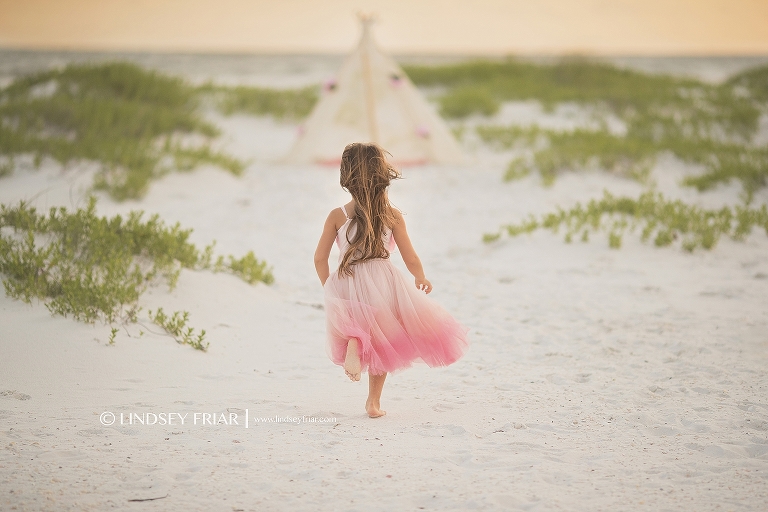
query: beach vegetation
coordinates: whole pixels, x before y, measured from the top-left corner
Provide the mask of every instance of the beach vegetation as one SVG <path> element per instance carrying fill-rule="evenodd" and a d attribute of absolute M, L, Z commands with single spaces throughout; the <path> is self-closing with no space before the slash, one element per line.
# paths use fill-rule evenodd
<path fill-rule="evenodd" d="M 47 157 L 64 164 L 83 161 L 98 162 L 99 168 L 95 180 L 95 188 L 104 191 L 117 200 L 138 198 L 145 194 L 151 181 L 173 170 L 190 169 L 206 163 L 218 166 L 236 175 L 242 174 L 245 163 L 212 149 L 211 142 L 219 133 L 218 129 L 203 118 L 199 110 L 199 92 L 180 78 L 169 76 L 125 62 L 102 64 L 72 64 L 62 69 L 51 70 L 17 78 L 0 92 L 0 155 L 6 158 L 27 154 L 32 155 L 37 166 Z M 200 139 L 196 144 L 187 143 L 190 138 Z"/>
<path fill-rule="evenodd" d="M 213 96 L 216 108 L 226 115 L 232 115 L 237 113 L 258 116 L 269 116 L 281 120 L 297 120 L 302 119 L 310 113 L 319 98 L 318 86 L 313 86 L 296 89 L 275 89 L 245 86 L 227 86 L 208 84 L 197 89 L 200 94 Z"/>
<path fill-rule="evenodd" d="M 150 309 L 147 314 L 155 324 L 161 327 L 180 344 L 185 344 L 202 351 L 207 351 L 210 344 L 204 341 L 206 332 L 203 328 L 198 334 L 194 328 L 188 326 L 189 314 L 187 311 L 180 312 L 176 310 L 170 317 L 164 312 L 163 308 L 159 308 L 154 312 Z"/>
<path fill-rule="evenodd" d="M 560 173 L 589 168 L 598 168 L 644 182 L 648 180 L 651 169 L 659 153 L 666 151 L 685 162 L 702 166 L 703 172 L 685 177 L 681 183 L 703 191 L 734 179 L 740 181 L 747 197 L 752 197 L 753 193 L 768 184 L 768 147 L 717 141 L 713 139 L 692 139 L 677 135 L 672 135 L 655 140 L 632 131 L 625 136 L 612 134 L 606 130 L 595 131 L 582 129 L 567 131 L 546 130 L 537 126 L 527 127 L 478 126 L 477 131 L 481 139 L 492 147 L 504 149 L 526 147 L 533 148 L 531 158 L 518 157 L 510 163 L 504 179 L 509 181 L 537 170 L 545 185 L 551 185 Z"/>
<path fill-rule="evenodd" d="M 491 115 L 497 112 L 500 106 L 499 101 L 490 93 L 485 88 L 473 86 L 457 87 L 453 92 L 440 98 L 440 112 L 442 116 L 449 118 L 464 118 L 472 114 Z"/>
<path fill-rule="evenodd" d="M 765 85 L 762 80 L 768 68 L 759 68 L 736 75 L 723 85 L 708 84 L 693 78 L 647 73 L 623 68 L 607 63 L 580 58 L 567 58 L 551 63 L 542 63 L 509 57 L 501 60 L 476 60 L 439 66 L 417 65 L 404 66 L 405 71 L 416 85 L 426 87 L 441 87 L 446 90 L 439 98 L 440 103 L 465 94 L 467 88 L 483 91 L 498 102 L 537 100 L 548 110 L 560 103 L 571 102 L 605 108 L 622 118 L 645 114 L 671 116 L 685 115 L 687 120 L 704 128 L 713 121 L 726 125 L 732 131 L 748 133 L 754 130 L 760 113 L 753 100 L 761 100 Z M 467 112 L 482 114 L 482 110 L 464 109 L 460 114 Z M 738 85 L 741 90 L 733 90 Z"/>
<path fill-rule="evenodd" d="M 246 163 L 214 148 L 213 144 L 221 131 L 202 114 L 211 105 L 226 115 L 241 113 L 260 116 L 269 115 L 279 119 L 298 119 L 307 115 L 317 100 L 317 87 L 292 90 L 279 90 L 241 86 L 204 85 L 195 87 L 182 79 L 125 62 L 74 64 L 17 78 L 0 91 L 0 178 L 13 172 L 16 156 L 30 155 L 37 168 L 46 157 L 65 165 L 86 161 L 98 163 L 98 170 L 94 179 L 94 189 L 106 191 L 114 200 L 138 199 L 146 193 L 151 182 L 173 171 L 188 171 L 203 165 L 213 165 L 238 176 L 243 173 Z"/>
<path fill-rule="evenodd" d="M 568 209 L 561 208 L 538 217 L 530 216 L 518 223 L 503 226 L 498 232 L 485 234 L 483 240 L 488 243 L 498 240 L 504 235 L 512 237 L 542 229 L 547 229 L 555 233 L 563 229 L 566 242 L 571 242 L 576 236 L 586 243 L 592 233 L 601 232 L 608 233 L 609 247 L 618 249 L 622 244 L 623 233 L 639 231 L 642 242 L 652 240 L 656 247 L 668 246 L 678 240 L 683 250 L 691 252 L 698 248 L 711 249 L 716 245 L 721 236 L 727 236 L 734 240 L 741 241 L 756 227 L 763 228 L 768 236 L 768 206 L 752 207 L 748 205 L 725 206 L 719 209 L 706 209 L 677 200 L 666 199 L 660 192 L 648 191 L 636 198 L 615 196 L 606 191 L 602 198 L 590 200 L 585 206 L 579 203 Z"/>
<path fill-rule="evenodd" d="M 98 216 L 95 211 L 96 201 L 92 196 L 87 206 L 71 212 L 64 208 L 51 208 L 47 215 L 22 202 L 15 206 L 0 205 L 0 272 L 7 295 L 27 303 L 37 300 L 43 302 L 52 314 L 88 323 L 137 323 L 140 309 L 139 298 L 148 287 L 164 282 L 173 290 L 183 268 L 230 272 L 248 282 L 273 283 L 272 270 L 250 252 L 242 258 L 219 258 L 213 263 L 213 243 L 200 251 L 189 239 L 191 231 L 177 224 L 168 227 L 156 214 L 146 219 L 142 211 L 133 211 L 125 218 L 119 215 L 110 218 Z M 186 343 L 190 340 L 199 340 L 189 344 L 202 350 L 202 338 L 190 331 L 188 336 L 172 335 Z M 178 322 L 171 316 L 168 325 L 177 326 Z M 187 315 L 182 318 L 186 325 Z"/>
<path fill-rule="evenodd" d="M 438 98 L 443 116 L 460 118 L 475 114 L 489 115 L 497 112 L 503 101 L 537 100 L 547 111 L 566 101 L 590 108 L 598 128 L 559 131 L 530 127 L 478 126 L 480 138 L 493 147 L 507 149 L 514 147 L 531 150 L 531 158 L 511 162 L 505 179 L 519 178 L 534 170 L 540 173 L 544 184 L 551 184 L 561 172 L 593 168 L 600 168 L 642 181 L 646 180 L 658 154 L 667 151 L 686 162 L 703 166 L 704 173 L 685 179 L 684 184 L 705 190 L 734 179 L 740 180 L 747 197 L 768 184 L 768 147 L 755 143 L 760 115 L 768 111 L 768 67 L 755 68 L 738 74 L 721 84 L 710 84 L 691 78 L 645 73 L 590 60 L 570 58 L 551 63 L 539 63 L 512 58 L 498 61 L 473 61 L 442 66 L 407 66 L 406 70 L 416 85 L 442 88 L 445 92 Z M 620 134 L 610 132 L 605 121 L 607 115 L 617 116 L 627 130 Z"/>
<path fill-rule="evenodd" d="M 600 168 L 641 181 L 647 180 L 657 148 L 654 144 L 646 144 L 636 138 L 616 136 L 606 131 L 594 131 L 579 129 L 568 132 L 542 129 L 536 126 L 527 128 L 515 127 L 479 126 L 477 130 L 481 139 L 492 146 L 507 148 L 522 145 L 533 146 L 539 141 L 531 159 L 519 157 L 511 161 L 504 176 L 505 181 L 517 179 L 526 175 L 535 170 L 540 174 L 543 183 L 548 186 L 553 184 L 558 174 L 568 170 L 577 170 L 587 168 Z"/>
<path fill-rule="evenodd" d="M 249 251 L 246 255 L 241 258 L 236 258 L 230 254 L 226 259 L 222 256 L 219 256 L 213 270 L 220 272 L 227 271 L 235 275 L 250 284 L 254 284 L 257 282 L 262 282 L 266 284 L 273 284 L 274 278 L 271 269 L 265 261 L 257 259 L 253 251 Z"/>

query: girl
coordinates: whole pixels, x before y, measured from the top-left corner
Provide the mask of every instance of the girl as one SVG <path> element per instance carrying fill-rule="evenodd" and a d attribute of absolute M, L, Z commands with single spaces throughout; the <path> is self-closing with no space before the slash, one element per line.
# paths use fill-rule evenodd
<path fill-rule="evenodd" d="M 448 365 L 459 359 L 468 347 L 465 328 L 425 295 L 432 291 L 432 285 L 426 278 L 420 261 L 410 241 L 402 214 L 390 205 L 386 192 L 391 180 L 399 178 L 399 174 L 386 160 L 383 149 L 374 144 L 352 143 L 343 150 L 340 169 L 340 185 L 353 196 L 349 203 L 331 211 L 327 218 L 314 258 L 317 273 L 324 287 L 327 322 L 328 353 L 333 362 L 344 367 L 346 375 L 353 381 L 360 381 L 362 370 L 369 373 L 369 395 L 364 408 L 371 418 L 383 416 L 386 412 L 380 409 L 380 398 L 387 373 L 410 367 L 413 361 L 422 361 L 431 367 Z M 415 279 L 415 286 L 410 286 L 388 258 L 397 244 L 406 266 Z M 338 270 L 330 275 L 328 259 L 335 239 L 341 252 Z"/>

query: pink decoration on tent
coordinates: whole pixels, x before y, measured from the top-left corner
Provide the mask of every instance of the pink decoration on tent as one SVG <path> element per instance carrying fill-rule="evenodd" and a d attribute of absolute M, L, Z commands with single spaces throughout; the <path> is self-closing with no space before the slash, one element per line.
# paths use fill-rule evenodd
<path fill-rule="evenodd" d="M 423 125 L 419 125 L 418 127 L 417 125 L 416 131 L 417 135 L 423 138 L 429 138 L 430 136 L 430 132 L 429 128 Z"/>
<path fill-rule="evenodd" d="M 297 128 L 297 134 L 300 136 L 304 135 L 306 129 L 304 125 L 299 125 Z"/>
<path fill-rule="evenodd" d="M 395 74 L 391 74 L 390 77 L 390 84 L 394 87 L 399 87 L 402 83 L 402 79 L 399 75 Z"/>
<path fill-rule="evenodd" d="M 325 92 L 332 92 L 336 89 L 337 85 L 337 83 L 335 79 L 329 79 L 324 82 L 322 87 Z"/>

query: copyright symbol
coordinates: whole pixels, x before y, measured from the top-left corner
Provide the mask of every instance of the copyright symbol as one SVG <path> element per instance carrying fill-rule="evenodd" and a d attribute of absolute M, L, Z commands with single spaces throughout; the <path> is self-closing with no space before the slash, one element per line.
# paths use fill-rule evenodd
<path fill-rule="evenodd" d="M 116 418 L 113 412 L 103 412 L 100 416 L 100 422 L 105 426 L 109 426 L 115 423 Z"/>

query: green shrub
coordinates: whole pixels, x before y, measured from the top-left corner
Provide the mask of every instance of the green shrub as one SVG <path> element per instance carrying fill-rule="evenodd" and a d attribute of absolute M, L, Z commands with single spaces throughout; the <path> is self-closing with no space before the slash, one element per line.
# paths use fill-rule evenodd
<path fill-rule="evenodd" d="M 726 83 L 726 87 L 732 87 L 736 86 L 744 87 L 753 98 L 763 101 L 768 101 L 768 66 L 755 68 L 746 70 L 730 78 Z"/>
<path fill-rule="evenodd" d="M 714 144 L 705 147 L 703 151 L 696 151 L 688 146 L 670 149 L 683 159 L 705 165 L 705 172 L 698 176 L 690 176 L 683 179 L 683 184 L 695 187 L 701 191 L 710 189 L 721 183 L 726 183 L 733 179 L 740 180 L 748 198 L 752 197 L 754 192 L 768 184 L 768 147 L 749 147 L 733 144 Z"/>
<path fill-rule="evenodd" d="M 191 230 L 181 228 L 178 224 L 168 227 L 155 215 L 144 221 L 142 212 L 131 212 L 125 219 L 118 215 L 112 218 L 98 217 L 95 212 L 96 201 L 92 197 L 87 207 L 70 212 L 63 208 L 52 208 L 46 216 L 22 202 L 16 208 L 0 204 L 0 268 L 6 293 L 11 297 L 30 303 L 34 299 L 42 301 L 52 313 L 84 322 L 133 323 L 137 321 L 139 298 L 149 285 L 164 280 L 171 289 L 175 286 L 182 268 L 198 269 L 211 268 L 213 244 L 200 251 L 189 240 Z M 221 258 L 213 271 L 230 271 L 252 284 L 258 281 L 270 283 L 274 280 L 270 269 L 250 252 L 239 260 L 230 255 L 228 264 Z"/>
<path fill-rule="evenodd" d="M 511 237 L 541 229 L 548 229 L 555 232 L 564 227 L 566 241 L 570 242 L 580 232 L 582 241 L 587 242 L 590 232 L 603 231 L 609 233 L 609 247 L 620 248 L 622 241 L 622 232 L 641 229 L 641 241 L 653 239 L 655 245 L 660 247 L 669 245 L 679 238 L 683 249 L 690 252 L 697 248 L 712 249 L 723 234 L 735 240 L 743 240 L 751 231 L 754 226 L 762 227 L 768 236 L 768 206 L 763 205 L 759 208 L 752 208 L 748 206 L 724 207 L 718 210 L 707 210 L 675 200 L 666 200 L 661 193 L 645 192 L 637 199 L 625 197 L 616 197 L 605 191 L 602 199 L 589 201 L 586 207 L 579 204 L 568 210 L 558 209 L 539 218 L 532 217 L 520 223 L 503 226 L 499 232 L 483 235 L 484 242 L 491 242 L 499 239 L 504 232 Z"/>
<path fill-rule="evenodd" d="M 697 122 L 705 121 L 723 125 L 731 132 L 745 134 L 754 133 L 760 113 L 753 100 L 760 99 L 762 73 L 755 70 L 737 76 L 724 85 L 712 85 L 690 78 L 682 78 L 658 74 L 650 74 L 621 68 L 608 64 L 589 60 L 569 58 L 552 64 L 541 64 L 530 61 L 509 58 L 500 61 L 479 60 L 440 66 L 404 65 L 405 71 L 417 86 L 444 86 L 446 96 L 461 88 L 482 89 L 497 101 L 510 101 L 539 100 L 547 109 L 565 101 L 605 107 L 623 119 L 636 115 L 659 115 L 666 117 L 688 118 Z M 747 83 L 750 98 L 734 92 L 734 85 Z"/>
<path fill-rule="evenodd" d="M 496 147 L 509 148 L 518 145 L 533 145 L 533 141 L 541 140 L 546 143 L 534 151 L 533 161 L 529 163 L 519 157 L 512 161 L 505 175 L 505 180 L 511 180 L 525 175 L 534 170 L 538 170 L 545 185 L 551 185 L 558 174 L 566 170 L 577 170 L 592 166 L 596 166 L 609 171 L 643 181 L 647 178 L 655 155 L 660 149 L 656 144 L 639 138 L 615 136 L 605 131 L 592 131 L 580 129 L 569 132 L 546 130 L 534 126 L 530 128 L 510 127 L 478 127 L 477 130 L 482 140 Z"/>
<path fill-rule="evenodd" d="M 450 118 L 464 118 L 473 114 L 490 115 L 495 114 L 498 110 L 501 104 L 487 91 L 482 87 L 459 87 L 440 97 L 440 111 L 443 116 Z"/>
<path fill-rule="evenodd" d="M 523 147 L 532 145 L 541 137 L 549 133 L 535 125 L 529 127 L 513 126 L 506 127 L 498 126 L 485 126 L 481 125 L 476 128 L 477 133 L 484 142 L 493 148 L 499 150 L 509 149 L 515 147 Z"/>
<path fill-rule="evenodd" d="M 99 162 L 100 169 L 95 178 L 94 188 L 107 191 L 116 200 L 139 198 L 146 193 L 152 180 L 174 170 L 190 170 L 203 164 L 215 165 L 239 176 L 245 168 L 244 162 L 211 149 L 210 142 L 220 134 L 218 128 L 203 119 L 201 112 L 202 99 L 213 97 L 217 108 L 227 115 L 237 112 L 295 119 L 306 116 L 317 101 L 316 87 L 293 90 L 275 90 L 242 86 L 232 87 L 208 85 L 194 88 L 179 77 L 172 77 L 125 62 L 102 64 L 72 64 L 60 70 L 52 70 L 18 78 L 0 92 L 0 177 L 11 174 L 15 155 L 32 154 L 37 165 L 47 156 L 63 164 L 84 160 Z M 189 134 L 202 138 L 202 142 L 192 146 L 181 142 Z"/>
<path fill-rule="evenodd" d="M 564 59 L 551 65 L 506 58 L 499 61 L 474 61 L 435 67 L 421 66 L 405 66 L 414 84 L 428 86 L 442 86 L 446 91 L 440 99 L 443 114 L 449 117 L 462 117 L 475 112 L 494 113 L 502 100 L 538 100 L 547 110 L 562 102 L 575 102 L 592 108 L 598 121 L 609 113 L 619 117 L 627 127 L 626 136 L 613 135 L 605 129 L 562 132 L 532 128 L 479 127 L 478 132 L 482 139 L 496 148 L 533 147 L 533 160 L 512 162 L 505 179 L 514 179 L 537 169 L 546 184 L 551 184 L 560 172 L 595 166 L 642 181 L 647 178 L 656 155 L 662 151 L 670 151 L 685 161 L 703 165 L 706 170 L 703 175 L 687 179 L 684 183 L 702 190 L 733 179 L 739 179 L 748 197 L 768 183 L 768 148 L 753 144 L 761 112 L 768 110 L 768 66 L 744 71 L 721 85 L 708 84 L 692 78 L 682 78 L 623 69 L 604 63 L 578 59 Z"/>
<path fill-rule="evenodd" d="M 259 116 L 269 115 L 278 119 L 300 119 L 306 117 L 312 110 L 318 99 L 318 92 L 315 86 L 292 90 L 281 90 L 242 86 L 228 87 L 209 84 L 198 89 L 203 93 L 215 95 L 217 108 L 226 115 L 241 113 Z"/>
<path fill-rule="evenodd" d="M 531 166 L 522 158 L 514 158 L 509 164 L 504 175 L 504 181 L 511 181 L 523 178 L 531 173 Z"/>
<path fill-rule="evenodd" d="M 632 130 L 625 136 L 614 135 L 604 130 L 594 131 L 579 129 L 569 132 L 546 130 L 536 126 L 529 127 L 477 127 L 478 134 L 483 141 L 495 148 L 533 147 L 533 156 L 530 162 L 520 158 L 511 161 L 505 180 L 515 179 L 533 170 L 540 172 L 544 185 L 551 185 L 560 173 L 595 166 L 642 182 L 646 181 L 657 155 L 663 151 L 668 151 L 684 161 L 702 165 L 705 170 L 703 174 L 684 178 L 683 184 L 705 190 L 733 179 L 738 179 L 749 198 L 757 190 L 768 183 L 768 148 L 728 142 L 719 142 L 712 139 L 688 138 L 675 134 L 654 139 Z"/>
<path fill-rule="evenodd" d="M 253 252 L 249 251 L 244 257 L 238 259 L 230 255 L 226 264 L 223 256 L 219 257 L 214 267 L 216 271 L 222 271 L 226 270 L 239 277 L 250 284 L 254 284 L 260 281 L 266 284 L 272 284 L 274 279 L 270 269 L 265 261 L 258 260 Z"/>
<path fill-rule="evenodd" d="M 159 308 L 154 314 L 150 309 L 148 312 L 150 319 L 156 324 L 161 327 L 180 344 L 187 344 L 198 350 L 207 351 L 210 343 L 204 342 L 206 331 L 202 330 L 197 335 L 193 327 L 187 327 L 189 316 L 189 312 L 174 312 L 170 318 L 166 315 L 162 308 Z"/>
<path fill-rule="evenodd" d="M 184 158 L 184 166 L 189 168 L 205 163 L 219 165 L 236 174 L 242 173 L 243 163 L 211 150 L 207 142 L 192 149 L 183 147 L 178 135 L 197 135 L 208 141 L 218 135 L 218 129 L 201 118 L 197 90 L 178 78 L 143 69 L 133 64 L 117 62 L 105 64 L 72 64 L 60 70 L 52 70 L 18 78 L 0 93 L 0 155 L 33 154 L 38 165 L 44 156 L 65 163 L 87 159 L 101 164 L 95 183 L 96 188 L 104 190 L 117 200 L 140 197 L 146 192 L 151 181 L 175 168 L 162 165 L 166 157 Z"/>

